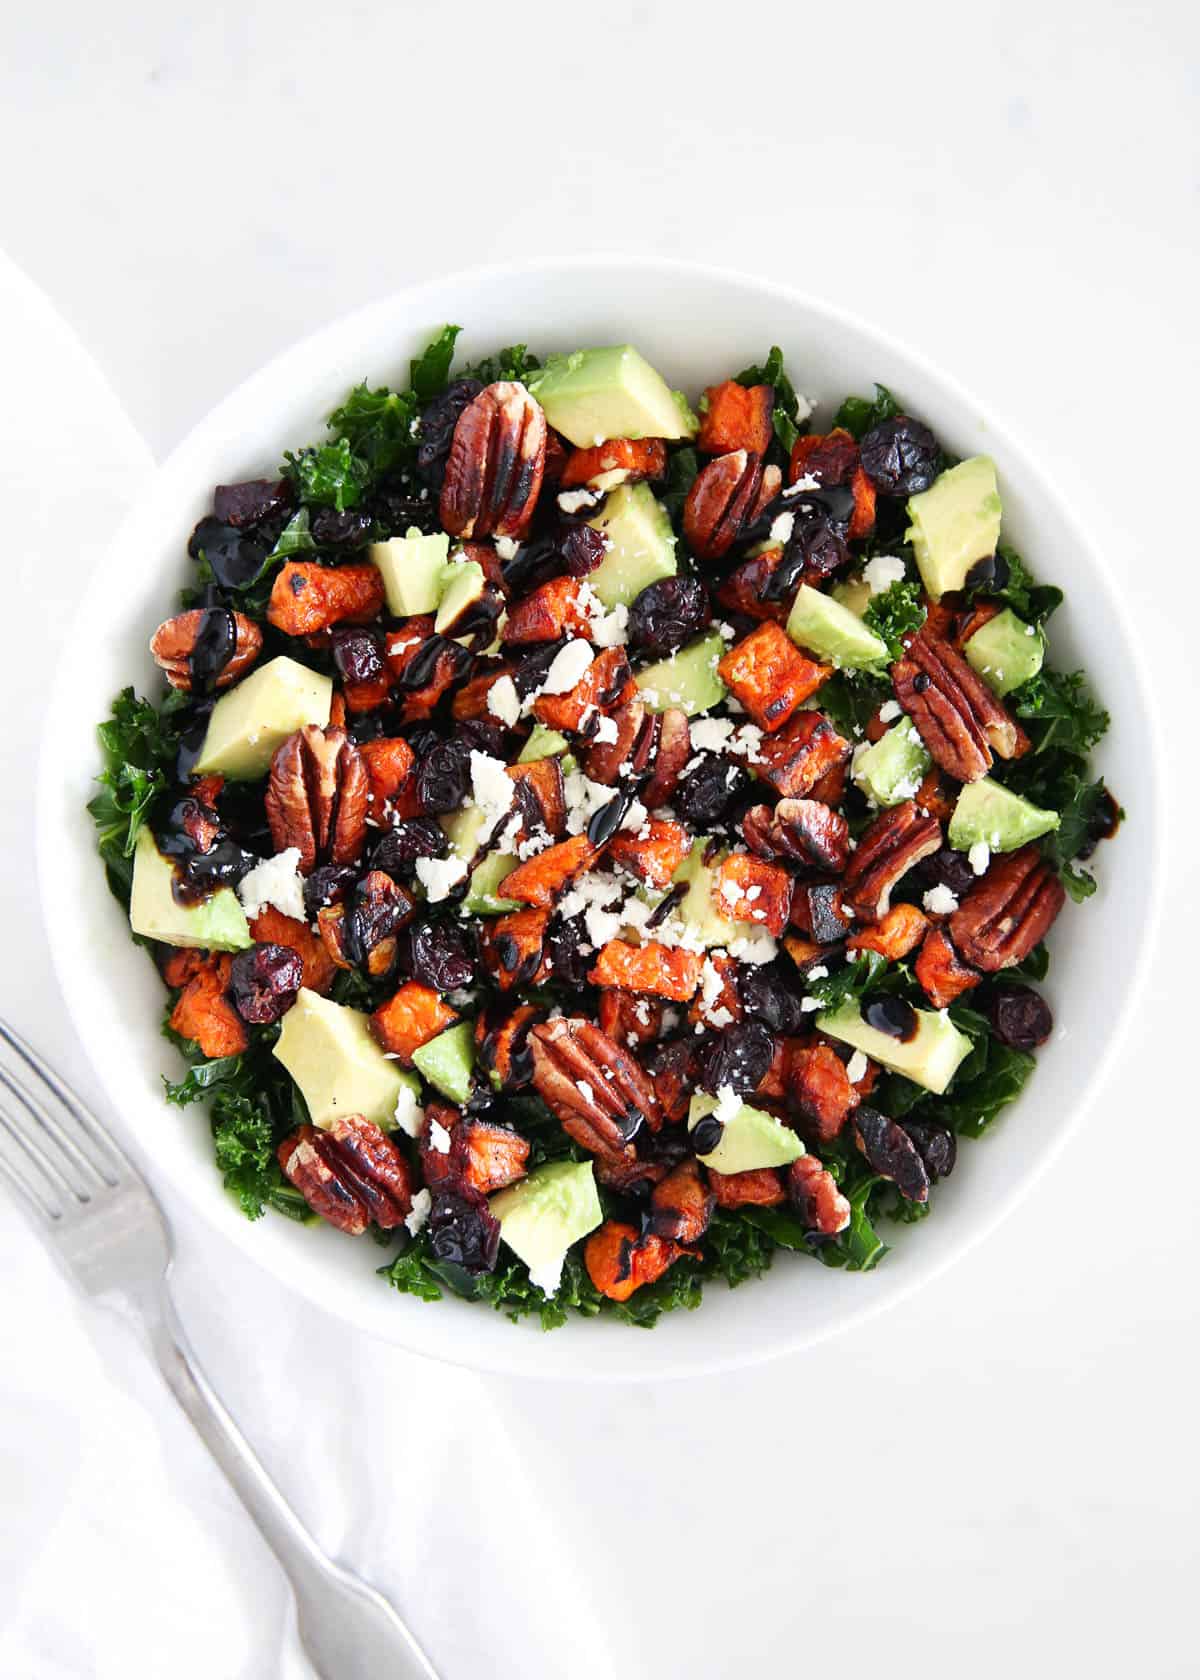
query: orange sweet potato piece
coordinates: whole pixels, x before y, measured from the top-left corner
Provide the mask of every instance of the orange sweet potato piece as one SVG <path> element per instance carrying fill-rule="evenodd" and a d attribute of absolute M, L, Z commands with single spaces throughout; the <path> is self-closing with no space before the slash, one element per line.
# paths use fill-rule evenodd
<path fill-rule="evenodd" d="M 832 668 L 810 660 L 801 652 L 777 623 L 765 622 L 728 650 L 718 664 L 718 673 L 756 723 L 767 732 L 780 729 L 804 701 L 811 697 L 832 674 Z"/>
<path fill-rule="evenodd" d="M 359 750 L 367 772 L 370 813 L 377 821 L 381 821 L 385 805 L 397 795 L 408 781 L 415 768 L 415 756 L 407 741 L 400 737 L 381 737 L 361 744 Z"/>
<path fill-rule="evenodd" d="M 798 1048 L 792 1056 L 788 1079 L 791 1097 L 812 1135 L 820 1141 L 827 1142 L 838 1134 L 852 1110 L 858 1106 L 859 1096 L 848 1076 L 846 1066 L 830 1046 L 824 1043 Z"/>
<path fill-rule="evenodd" d="M 776 938 L 788 927 L 793 891 L 793 880 L 786 870 L 747 853 L 732 853 L 722 860 L 715 873 L 713 901 L 719 914 L 730 921 L 750 921 L 761 924 Z"/>
<path fill-rule="evenodd" d="M 784 556 L 783 547 L 769 548 L 747 559 L 731 571 L 716 591 L 716 600 L 726 609 L 760 621 L 771 620 L 783 625 L 789 615 L 793 591 L 777 598 L 767 589 Z"/>
<path fill-rule="evenodd" d="M 692 1157 L 680 1162 L 654 1189 L 651 1196 L 651 1230 L 660 1237 L 679 1243 L 694 1244 L 702 1238 L 707 1230 L 716 1201 L 715 1195 L 706 1184 L 698 1162 Z"/>
<path fill-rule="evenodd" d="M 210 774 L 193 778 L 188 785 L 189 794 L 204 805 L 214 806 L 225 785 L 225 777 L 218 774 Z"/>
<path fill-rule="evenodd" d="M 933 766 L 926 774 L 917 790 L 915 800 L 920 810 L 947 823 L 953 813 L 959 788 L 941 772 L 937 766 Z"/>
<path fill-rule="evenodd" d="M 613 439 L 594 447 L 575 449 L 567 461 L 560 480 L 563 489 L 586 485 L 596 478 L 613 471 L 624 471 L 631 481 L 636 479 L 659 480 L 666 474 L 666 444 L 660 439 Z"/>
<path fill-rule="evenodd" d="M 849 767 L 847 760 L 833 766 L 814 783 L 807 796 L 838 809 L 844 801 Z"/>
<path fill-rule="evenodd" d="M 384 1050 L 395 1055 L 403 1066 L 411 1067 L 413 1052 L 455 1023 L 458 1018 L 454 1010 L 444 1003 L 438 992 L 415 981 L 406 981 L 393 997 L 374 1011 L 370 1018 L 373 1031 Z"/>
<path fill-rule="evenodd" d="M 160 971 L 165 984 L 169 989 L 182 989 L 207 962 L 205 954 L 200 950 L 192 948 L 172 948 L 163 957 L 160 964 Z"/>
<path fill-rule="evenodd" d="M 773 434 L 772 415 L 775 393 L 771 385 L 742 386 L 731 379 L 705 390 L 701 403 L 702 419 L 696 447 L 705 454 L 720 455 L 743 449 L 763 456 L 770 445 Z"/>
<path fill-rule="evenodd" d="M 270 623 L 285 634 L 299 636 L 315 634 L 339 623 L 365 623 L 378 616 L 384 605 L 383 577 L 375 566 L 368 564 L 347 564 L 331 567 L 308 561 L 287 561 L 281 569 L 272 588 L 267 616 Z"/>
<path fill-rule="evenodd" d="M 580 602 L 580 582 L 569 574 L 552 579 L 536 588 L 523 599 L 510 605 L 507 621 L 502 632 L 504 645 L 519 645 L 554 641 L 567 634 L 584 635 L 590 624 Z"/>
<path fill-rule="evenodd" d="M 603 946 L 588 977 L 593 984 L 641 993 L 648 993 L 678 1002 L 686 1002 L 693 997 L 699 984 L 703 959 L 700 954 L 679 948 L 670 948 L 652 940 L 638 948 L 614 938 Z"/>
<path fill-rule="evenodd" d="M 610 1300 L 625 1302 L 638 1288 L 658 1280 L 685 1251 L 673 1241 L 665 1240 L 651 1232 L 639 1238 L 637 1227 L 612 1220 L 608 1220 L 587 1239 L 584 1250 L 584 1263 L 593 1285 Z"/>
<path fill-rule="evenodd" d="M 686 830 L 680 824 L 660 819 L 650 819 L 642 827 L 647 832 L 622 830 L 614 835 L 609 845 L 609 857 L 629 870 L 651 887 L 661 888 L 666 886 L 677 868 L 689 851 L 691 842 Z"/>
<path fill-rule="evenodd" d="M 529 1030 L 544 1012 L 533 1005 L 518 1005 L 504 1013 L 505 1005 L 483 1011 L 476 1019 L 474 1033 L 478 1059 L 494 1076 L 500 1090 L 514 1090 L 529 1082 L 532 1070 L 531 1057 L 526 1052 Z"/>
<path fill-rule="evenodd" d="M 921 941 L 928 926 L 928 917 L 914 905 L 901 903 L 892 906 L 879 923 L 856 932 L 846 941 L 848 952 L 861 949 L 878 952 L 890 961 L 898 961 L 911 952 Z"/>
<path fill-rule="evenodd" d="M 594 660 L 581 679 L 569 693 L 558 695 L 543 694 L 534 701 L 534 716 L 547 727 L 564 732 L 576 731 L 593 709 L 608 712 L 636 697 L 637 691 L 624 647 L 614 647 L 605 650 Z"/>
<path fill-rule="evenodd" d="M 175 1032 L 197 1044 L 206 1058 L 215 1059 L 240 1054 L 247 1048 L 249 1040 L 246 1028 L 227 997 L 232 960 L 228 953 L 210 958 L 193 975 L 184 987 L 170 1017 L 170 1025 Z"/>
<path fill-rule="evenodd" d="M 551 915 L 551 909 L 533 907 L 489 919 L 480 936 L 481 951 L 485 965 L 499 988 L 503 989 L 540 983 L 549 972 L 544 955 L 544 943 Z M 506 884 L 501 896 L 519 896 L 508 894 Z"/>
<path fill-rule="evenodd" d="M 718 1207 L 729 1209 L 745 1206 L 777 1206 L 785 1203 L 786 1197 L 779 1172 L 772 1168 L 763 1168 L 727 1175 L 708 1170 L 709 1184 Z"/>
<path fill-rule="evenodd" d="M 443 1183 L 465 1182 L 484 1195 L 503 1188 L 525 1176 L 530 1143 L 512 1129 L 479 1119 L 464 1117 L 458 1109 L 448 1105 L 430 1104 L 426 1110 L 450 1136 L 450 1148 L 445 1151 L 436 1149 L 431 1142 L 431 1127 L 427 1126 L 420 1148 L 422 1167 L 427 1186 L 434 1188 Z"/>
<path fill-rule="evenodd" d="M 755 767 L 759 776 L 783 798 L 805 796 L 829 771 L 849 758 L 852 748 L 818 710 L 806 710 L 798 713 L 787 727 L 775 734 L 765 736 L 759 747 Z"/>
<path fill-rule="evenodd" d="M 809 435 L 798 439 L 792 450 L 789 472 L 789 483 L 796 483 L 801 476 L 813 476 L 824 486 L 850 486 L 854 499 L 854 508 L 848 531 L 850 539 L 868 535 L 875 523 L 876 495 L 874 486 L 861 467 L 858 445 L 851 435 L 842 428 L 836 428 L 828 434 Z"/>
<path fill-rule="evenodd" d="M 279 944 L 295 950 L 303 962 L 303 986 L 322 995 L 329 991 L 337 971 L 323 941 L 305 922 L 289 917 L 271 905 L 266 905 L 248 925 L 255 942 Z"/>
<path fill-rule="evenodd" d="M 511 675 L 511 668 L 506 664 L 498 664 L 480 672 L 456 690 L 451 703 L 451 714 L 456 721 L 483 719 L 495 721 L 488 709 L 488 695 L 492 687 L 502 676 Z"/>
<path fill-rule="evenodd" d="M 664 1006 L 657 998 L 637 996 L 629 992 L 613 988 L 601 990 L 599 997 L 598 1021 L 601 1031 L 619 1045 L 653 1042 L 658 1038 L 662 1025 Z"/>
<path fill-rule="evenodd" d="M 935 1008 L 942 1009 L 980 982 L 982 975 L 960 958 L 944 927 L 934 926 L 929 929 L 913 967 L 918 982 Z"/>
<path fill-rule="evenodd" d="M 550 757 L 529 763 L 509 766 L 506 773 L 518 785 L 514 808 L 522 814 L 522 824 L 517 840 L 528 839 L 535 828 L 542 827 L 553 837 L 558 838 L 564 833 L 566 825 L 566 810 L 565 791 L 561 767 L 557 758 Z"/>
<path fill-rule="evenodd" d="M 584 833 L 561 841 L 522 863 L 504 878 L 497 889 L 499 896 L 513 899 L 541 909 L 552 907 L 560 894 L 570 881 L 593 862 L 600 849 L 592 845 Z"/>
<path fill-rule="evenodd" d="M 732 1020 L 741 1020 L 743 1012 L 736 984 L 738 965 L 734 959 L 725 954 L 718 952 L 709 954 L 708 961 L 720 977 L 721 987 L 713 999 L 706 1001 L 702 991 L 698 992 L 690 1007 L 688 1018 L 690 1024 L 713 1024 L 715 1016 L 715 1021 L 726 1025 L 725 1014 Z"/>

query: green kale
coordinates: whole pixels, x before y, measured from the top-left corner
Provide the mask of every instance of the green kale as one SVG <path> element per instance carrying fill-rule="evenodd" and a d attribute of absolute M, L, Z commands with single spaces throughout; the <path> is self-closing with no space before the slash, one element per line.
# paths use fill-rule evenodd
<path fill-rule="evenodd" d="M 510 381 L 524 383 L 541 365 L 537 357 L 529 353 L 524 343 L 503 348 L 493 356 L 484 358 L 463 368 L 458 377 L 475 379 L 485 385 L 500 381 Z"/>
<path fill-rule="evenodd" d="M 114 699 L 110 718 L 98 727 L 105 768 L 97 779 L 102 789 L 87 805 L 97 831 L 97 842 L 113 894 L 127 907 L 132 884 L 132 856 L 140 830 L 148 821 L 157 798 L 167 786 L 179 747 L 178 715 L 187 705 L 187 695 L 172 689 L 157 708 L 127 687 Z"/>
<path fill-rule="evenodd" d="M 874 400 L 851 395 L 844 400 L 834 417 L 834 427 L 839 427 L 847 431 L 858 441 L 870 430 L 884 421 L 896 417 L 901 411 L 897 400 L 885 386 L 876 383 Z"/>
<path fill-rule="evenodd" d="M 986 601 L 1003 603 L 1026 622 L 1037 624 L 1044 622 L 1063 601 L 1063 592 L 1055 586 L 1036 584 L 1028 568 L 1020 556 L 1010 546 L 999 544 L 996 552 L 1008 565 L 1008 580 L 1001 590 L 973 591 L 969 597 L 972 603 L 981 598 Z"/>
<path fill-rule="evenodd" d="M 878 952 L 865 950 L 859 952 L 825 977 L 803 980 L 805 995 L 819 1000 L 823 1010 L 834 1010 L 846 1003 L 858 1001 L 878 988 L 889 966 L 886 958 Z"/>
<path fill-rule="evenodd" d="M 893 697 L 890 682 L 882 674 L 859 671 L 843 670 L 835 673 L 821 688 L 818 697 L 819 706 L 841 735 L 853 743 L 861 739 L 868 724 L 884 702 Z"/>
<path fill-rule="evenodd" d="M 960 1001 L 950 1006 L 949 1015 L 955 1026 L 972 1040 L 972 1049 L 958 1070 L 947 1094 L 936 1099 L 928 1098 L 914 1109 L 912 1117 L 950 1128 L 961 1136 L 981 1137 L 1002 1110 L 1017 1097 L 1034 1069 L 1036 1059 L 1027 1052 L 1010 1048 L 992 1036 L 988 1020 L 974 1008 Z"/>
<path fill-rule="evenodd" d="M 1086 675 L 1081 670 L 1070 673 L 1044 669 L 1011 693 L 1009 702 L 1018 717 L 1029 724 L 1035 752 L 1043 753 L 1051 749 L 1084 757 L 1108 730 L 1110 720 L 1108 712 L 1096 702 L 1088 690 Z"/>
<path fill-rule="evenodd" d="M 678 527 L 682 518 L 683 508 L 688 494 L 699 472 L 699 462 L 696 450 L 690 446 L 673 451 L 668 460 L 666 488 L 659 498 L 667 510 L 674 524 Z"/>
<path fill-rule="evenodd" d="M 772 346 L 764 365 L 748 367 L 735 376 L 735 382 L 747 388 L 764 384 L 774 387 L 775 400 L 772 412 L 775 435 L 781 447 L 788 455 L 801 434 L 798 395 L 785 369 L 782 351 L 778 346 Z"/>
<path fill-rule="evenodd" d="M 1108 796 L 1103 777 L 1090 783 L 1081 772 L 1075 778 L 1068 797 L 1059 806 L 1059 828 L 1045 837 L 1042 850 L 1057 869 L 1064 886 L 1073 900 L 1079 902 L 1091 896 L 1097 887 L 1094 877 L 1085 869 L 1078 867 L 1076 860 L 1090 837 L 1094 823 L 1106 804 Z"/>
<path fill-rule="evenodd" d="M 363 463 L 372 477 L 379 477 L 395 468 L 408 465 L 416 449 L 413 430 L 419 406 L 413 392 L 397 393 L 385 387 L 370 389 L 365 381 L 350 392 L 343 404 L 330 415 L 328 424 L 354 458 Z"/>
<path fill-rule="evenodd" d="M 367 490 L 371 477 L 370 465 L 354 452 L 347 437 L 341 436 L 334 442 L 301 450 L 298 454 L 286 453 L 282 473 L 294 481 L 303 502 L 310 505 L 328 506 L 342 512 L 357 506 Z"/>
<path fill-rule="evenodd" d="M 418 402 L 423 405 L 429 402 L 443 390 L 448 381 L 456 341 L 462 330 L 460 326 L 448 324 L 438 333 L 421 354 L 410 362 L 410 387 Z"/>
<path fill-rule="evenodd" d="M 871 596 L 863 615 L 864 623 L 887 644 L 889 664 L 897 660 L 903 655 L 903 638 L 920 628 L 926 619 L 926 610 L 921 600 L 921 585 L 916 580 L 900 579 L 886 590 Z"/>

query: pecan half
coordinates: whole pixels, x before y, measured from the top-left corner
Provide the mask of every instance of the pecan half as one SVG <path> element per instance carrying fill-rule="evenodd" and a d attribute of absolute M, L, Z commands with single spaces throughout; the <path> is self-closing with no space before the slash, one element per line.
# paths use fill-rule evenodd
<path fill-rule="evenodd" d="M 930 1182 L 928 1169 L 912 1137 L 894 1120 L 869 1107 L 861 1106 L 855 1115 L 854 1122 L 859 1148 L 875 1171 L 895 1183 L 897 1189 L 906 1200 L 923 1204 L 928 1198 Z"/>
<path fill-rule="evenodd" d="M 504 381 L 487 386 L 465 409 L 456 423 L 444 477 L 439 508 L 442 526 L 454 536 L 479 537 L 487 534 L 519 538 L 525 534 L 541 489 L 545 465 L 547 430 L 544 412 L 521 384 Z"/>
<path fill-rule="evenodd" d="M 661 1119 L 654 1089 L 646 1074 L 630 1054 L 591 1023 L 579 1018 L 564 1017 L 536 1026 L 530 1035 L 534 1087 L 559 1119 L 565 1131 L 587 1150 L 633 1156 L 631 1139 L 644 1122 L 656 1129 Z"/>
<path fill-rule="evenodd" d="M 815 799 L 781 799 L 773 809 L 765 805 L 752 806 L 743 819 L 742 828 L 747 847 L 767 860 L 787 860 L 836 873 L 844 869 L 849 853 L 849 831 L 846 819 L 827 805 Z"/>
<path fill-rule="evenodd" d="M 651 776 L 639 794 L 647 808 L 652 811 L 670 803 L 691 757 L 690 728 L 686 713 L 680 708 L 671 707 L 657 715 L 657 727 L 651 737 L 648 750 L 643 758 L 643 743 L 640 737 L 631 760 L 631 770 L 638 774 L 643 766 L 649 769 Z"/>
<path fill-rule="evenodd" d="M 881 920 L 888 911 L 891 891 L 903 875 L 916 864 L 939 849 L 942 843 L 942 831 L 937 819 L 922 813 L 914 801 L 909 800 L 880 814 L 863 834 L 851 859 L 842 883 L 842 901 L 861 918 L 872 922 Z"/>
<path fill-rule="evenodd" d="M 810 1230 L 824 1236 L 836 1235 L 848 1227 L 851 1217 L 851 1204 L 840 1191 L 833 1177 L 815 1156 L 804 1154 L 793 1162 L 788 1170 L 786 1182 L 788 1197 Z"/>
<path fill-rule="evenodd" d="M 1045 861 L 1034 844 L 996 859 L 948 922 L 951 938 L 966 961 L 987 974 L 1022 962 L 1042 940 L 1064 905 L 1066 893 L 1053 867 Z"/>
<path fill-rule="evenodd" d="M 707 464 L 696 478 L 687 496 L 683 516 L 684 532 L 693 551 L 700 559 L 713 560 L 720 558 L 731 546 L 741 532 L 779 492 L 782 480 L 780 470 L 774 466 L 764 467 L 758 454 L 741 449 L 718 457 Z"/>
<path fill-rule="evenodd" d="M 160 624 L 150 642 L 150 652 L 171 686 L 183 692 L 214 686 L 219 689 L 227 687 L 241 678 L 257 659 L 264 643 L 260 626 L 241 614 L 218 608 L 187 610 Z M 216 673 L 206 685 L 202 671 L 197 673 L 194 667 L 203 665 L 207 657 L 213 661 Z M 202 677 L 198 686 L 195 680 L 198 673 Z"/>
<path fill-rule="evenodd" d="M 285 740 L 273 755 L 264 806 L 276 852 L 293 847 L 300 849 L 299 870 L 308 874 L 318 861 L 336 864 L 356 863 L 365 842 L 369 784 L 366 769 L 358 748 L 340 728 L 306 725 Z"/>
<path fill-rule="evenodd" d="M 278 1161 L 284 1174 L 318 1215 L 345 1233 L 359 1236 L 372 1221 L 382 1230 L 397 1228 L 411 1209 L 411 1173 L 407 1162 L 379 1127 L 358 1114 L 340 1117 L 325 1131 L 306 1124 L 279 1144 Z"/>
<path fill-rule="evenodd" d="M 925 627 L 908 645 L 905 655 L 891 668 L 896 697 L 911 717 L 935 763 L 960 782 L 971 782 L 985 776 L 993 761 L 993 752 L 1006 759 L 1016 755 L 1021 744 L 1017 726 L 989 687 L 950 644 Z"/>

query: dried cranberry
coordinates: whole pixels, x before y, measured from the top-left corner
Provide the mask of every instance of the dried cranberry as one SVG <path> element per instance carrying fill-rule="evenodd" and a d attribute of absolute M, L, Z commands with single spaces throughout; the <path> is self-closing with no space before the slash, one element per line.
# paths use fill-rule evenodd
<path fill-rule="evenodd" d="M 240 530 L 282 513 L 291 507 L 293 500 L 292 486 L 285 478 L 271 481 L 259 479 L 231 485 L 218 485 L 214 491 L 213 508 L 216 519 Z"/>
<path fill-rule="evenodd" d="M 659 656 L 669 655 L 691 639 L 711 621 L 711 610 L 707 590 L 699 577 L 677 576 L 656 580 L 640 592 L 629 608 L 628 635 L 630 644 L 645 652 Z"/>
<path fill-rule="evenodd" d="M 889 496 L 905 497 L 927 490 L 937 477 L 941 466 L 941 452 L 935 436 L 927 426 L 907 416 L 900 416 L 882 422 L 867 432 L 860 443 L 860 460 L 864 471 L 877 490 Z"/>
<path fill-rule="evenodd" d="M 485 1196 L 466 1184 L 461 1184 L 452 1189 L 439 1189 L 434 1194 L 426 1228 L 431 1251 L 436 1261 L 459 1267 L 470 1273 L 488 1272 L 494 1269 L 498 1253 L 500 1234 L 499 1222 L 491 1213 Z"/>
<path fill-rule="evenodd" d="M 773 595 L 779 573 L 823 577 L 829 576 L 849 564 L 851 556 L 842 530 L 826 519 L 803 519 L 798 515 L 785 549 L 784 561 L 771 580 Z"/>
<path fill-rule="evenodd" d="M 965 587 L 969 590 L 982 592 L 986 594 L 998 593 L 1007 587 L 1010 575 L 1010 565 L 1003 555 L 995 553 L 976 562 L 966 574 Z"/>
<path fill-rule="evenodd" d="M 259 575 L 267 559 L 268 549 L 264 543 L 242 533 L 235 527 L 209 516 L 200 521 L 191 534 L 186 550 L 192 559 L 206 561 L 218 586 L 224 589 L 241 589 Z"/>
<path fill-rule="evenodd" d="M 334 663 L 340 675 L 347 683 L 358 684 L 373 682 L 385 674 L 382 640 L 375 632 L 363 627 L 342 626 L 332 630 L 332 652 Z"/>
<path fill-rule="evenodd" d="M 303 964 L 300 955 L 289 946 L 263 942 L 238 952 L 231 962 L 230 994 L 235 1008 L 242 1019 L 251 1024 L 273 1024 L 293 1005 L 303 980 Z"/>
<path fill-rule="evenodd" d="M 404 728 L 402 732 L 416 758 L 420 759 L 441 742 L 442 738 L 439 732 L 426 721 L 419 721 Z"/>
<path fill-rule="evenodd" d="M 415 789 L 422 811 L 429 814 L 448 813 L 458 808 L 466 796 L 469 784 L 469 748 L 461 740 L 437 741 L 418 762 L 415 778 Z"/>
<path fill-rule="evenodd" d="M 750 788 L 750 779 L 745 768 L 712 753 L 702 753 L 698 762 L 682 781 L 674 796 L 675 807 L 680 815 L 694 830 L 701 831 L 719 822 L 730 810 L 737 799 Z"/>
<path fill-rule="evenodd" d="M 485 719 L 470 719 L 458 724 L 456 728 L 456 740 L 465 744 L 468 749 L 478 751 L 493 757 L 503 757 L 506 731 L 502 724 Z"/>
<path fill-rule="evenodd" d="M 407 976 L 436 991 L 446 992 L 471 985 L 476 977 L 478 964 L 465 930 L 450 923 L 423 922 L 406 928 L 398 938 L 398 963 Z"/>
<path fill-rule="evenodd" d="M 1031 1051 L 1046 1043 L 1053 1030 L 1053 1017 L 1050 1008 L 1040 994 L 1028 987 L 1018 986 L 999 989 L 991 1000 L 988 1011 L 994 1034 L 1003 1044 L 1018 1050 Z"/>
<path fill-rule="evenodd" d="M 736 982 L 738 997 L 746 1014 L 782 1036 L 794 1035 L 801 1030 L 804 1020 L 796 990 L 778 967 L 773 965 L 739 966 Z"/>
<path fill-rule="evenodd" d="M 417 455 L 417 472 L 431 491 L 440 491 L 454 431 L 461 414 L 484 388 L 477 379 L 462 379 L 452 382 L 422 410 L 419 420 L 419 445 Z"/>
<path fill-rule="evenodd" d="M 944 847 L 917 865 L 914 874 L 923 888 L 930 888 L 943 884 L 961 900 L 975 884 L 976 878 L 966 854 Z"/>
<path fill-rule="evenodd" d="M 329 905 L 344 903 L 356 882 L 358 870 L 352 865 L 323 865 L 313 870 L 304 883 L 304 898 L 306 915 L 310 921 L 314 921 L 320 909 Z"/>
<path fill-rule="evenodd" d="M 733 1024 L 700 1044 L 698 1056 L 698 1079 L 703 1088 L 715 1094 L 723 1087 L 730 1087 L 741 1096 L 754 1091 L 770 1068 L 774 1048 L 772 1034 L 762 1022 L 752 1020 Z"/>
<path fill-rule="evenodd" d="M 554 917 L 549 926 L 546 939 L 546 954 L 550 961 L 552 979 L 574 990 L 583 987 L 586 983 L 592 957 L 583 948 L 588 944 L 584 922 L 581 917 L 566 918 Z"/>
<path fill-rule="evenodd" d="M 448 848 L 447 836 L 439 823 L 431 818 L 415 818 L 400 823 L 383 835 L 372 854 L 371 867 L 393 875 L 403 871 L 419 857 L 441 857 Z"/>
<path fill-rule="evenodd" d="M 570 576 L 583 577 L 598 569 L 608 551 L 602 534 L 587 524 L 569 525 L 561 536 L 558 546 L 564 569 Z"/>
<path fill-rule="evenodd" d="M 317 547 L 342 550 L 360 547 L 368 541 L 372 533 L 374 521 L 369 508 L 348 508 L 342 511 L 329 507 L 320 507 L 312 511 L 310 519 L 310 532 Z"/>
<path fill-rule="evenodd" d="M 501 576 L 504 589 L 509 596 L 520 597 L 561 572 L 564 566 L 556 537 L 542 535 L 521 542 L 514 556 L 501 562 Z"/>
<path fill-rule="evenodd" d="M 911 1201 L 926 1202 L 929 1189 L 929 1174 L 916 1144 L 908 1132 L 892 1119 L 869 1107 L 861 1106 L 854 1115 L 854 1125 L 867 1160 L 876 1172 L 893 1181 L 902 1196 Z"/>
<path fill-rule="evenodd" d="M 955 1165 L 957 1148 L 955 1135 L 947 1128 L 921 1122 L 905 1121 L 901 1125 L 915 1145 L 931 1179 L 935 1180 L 947 1177 Z"/>
<path fill-rule="evenodd" d="M 439 529 L 435 505 L 429 497 L 414 497 L 405 484 L 385 484 L 376 487 L 371 494 L 369 505 L 376 524 L 386 536 L 403 536 L 413 527 L 423 534 L 432 534 Z"/>
<path fill-rule="evenodd" d="M 918 1023 L 915 1011 L 907 1001 L 898 997 L 886 995 L 868 1000 L 862 1011 L 864 1021 L 874 1029 L 900 1041 L 910 1041 L 916 1034 Z"/>

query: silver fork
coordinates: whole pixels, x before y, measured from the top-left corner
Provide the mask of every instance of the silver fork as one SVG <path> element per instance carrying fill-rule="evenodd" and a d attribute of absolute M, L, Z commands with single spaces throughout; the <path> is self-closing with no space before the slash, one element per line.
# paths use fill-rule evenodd
<path fill-rule="evenodd" d="M 380 1593 L 322 1552 L 276 1487 L 200 1369 L 180 1326 L 167 1284 L 172 1262 L 170 1232 L 149 1187 L 98 1121 L 20 1036 L 0 1021 L 0 1169 L 61 1267 L 87 1297 L 118 1310 L 135 1325 L 167 1384 L 280 1562 L 294 1590 L 299 1631 L 307 1656 L 323 1680 L 438 1680 L 411 1632 Z"/>

